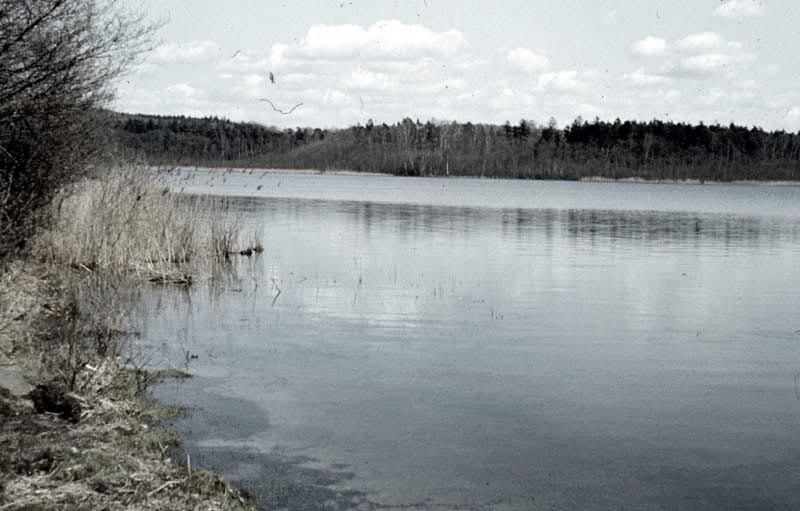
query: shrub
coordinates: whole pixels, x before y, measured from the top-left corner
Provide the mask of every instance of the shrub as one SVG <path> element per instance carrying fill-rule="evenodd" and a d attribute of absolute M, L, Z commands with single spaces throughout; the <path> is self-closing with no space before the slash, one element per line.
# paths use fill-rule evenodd
<path fill-rule="evenodd" d="M 4 0 L 0 9 L 0 147 L 0 258 L 5 258 L 16 249 L 23 247 L 42 217 L 36 214 L 53 196 L 60 187 L 82 176 L 93 159 L 99 157 L 108 145 L 101 143 L 105 129 L 101 120 L 104 116 L 100 109 L 112 98 L 112 83 L 149 47 L 156 25 L 146 23 L 143 15 L 128 11 L 123 0 Z"/>

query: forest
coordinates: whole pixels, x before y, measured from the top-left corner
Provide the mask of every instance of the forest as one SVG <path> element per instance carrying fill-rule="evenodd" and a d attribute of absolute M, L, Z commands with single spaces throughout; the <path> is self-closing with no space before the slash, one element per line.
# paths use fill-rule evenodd
<path fill-rule="evenodd" d="M 755 127 L 691 124 L 667 121 L 586 121 L 580 117 L 561 129 L 553 118 L 545 126 L 527 120 L 501 125 L 428 121 L 424 123 L 407 118 L 393 124 L 376 124 L 372 122 L 343 129 L 296 128 L 282 129 L 212 117 L 134 115 L 113 113 L 112 127 L 125 154 L 158 165 L 235 166 L 259 168 L 294 168 L 375 172 L 415 176 L 467 176 L 501 178 L 575 180 L 585 178 L 718 181 L 751 180 L 796 180 L 800 175 L 800 134 L 781 131 L 768 131 Z"/>

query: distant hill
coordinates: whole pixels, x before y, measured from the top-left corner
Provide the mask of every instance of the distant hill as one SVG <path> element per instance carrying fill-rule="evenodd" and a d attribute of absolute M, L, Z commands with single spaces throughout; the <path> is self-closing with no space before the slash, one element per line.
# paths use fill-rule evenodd
<path fill-rule="evenodd" d="M 800 180 L 800 134 L 781 131 L 770 132 L 754 127 L 690 124 L 659 121 L 584 121 L 580 117 L 564 129 L 557 128 L 553 120 L 545 127 L 523 119 L 515 125 L 421 122 L 407 118 L 392 125 L 369 123 L 344 129 L 328 130 L 307 128 L 279 129 L 252 123 L 241 123 L 215 117 L 197 118 L 181 116 L 138 115 L 113 113 L 111 126 L 123 150 L 157 164 L 298 168 L 326 170 L 343 169 L 420 176 L 454 175 L 538 179 L 578 179 L 586 177 L 724 181 L 741 180 Z"/>

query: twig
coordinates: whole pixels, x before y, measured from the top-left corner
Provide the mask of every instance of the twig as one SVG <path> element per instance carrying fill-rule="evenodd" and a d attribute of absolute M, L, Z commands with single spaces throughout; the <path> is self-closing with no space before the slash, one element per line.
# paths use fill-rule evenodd
<path fill-rule="evenodd" d="M 149 497 L 151 497 L 162 490 L 170 486 L 176 485 L 181 483 L 185 481 L 185 479 L 180 479 L 178 480 L 172 480 L 168 481 L 160 486 L 154 490 L 153 490 L 146 495 Z"/>
<path fill-rule="evenodd" d="M 290 110 L 286 111 L 280 109 L 275 106 L 272 102 L 272 101 L 266 98 L 262 98 L 259 100 L 265 102 L 269 103 L 272 108 L 277 112 L 278 112 L 283 115 L 287 115 L 291 114 L 294 110 L 302 106 L 304 104 L 301 102 L 292 107 Z"/>

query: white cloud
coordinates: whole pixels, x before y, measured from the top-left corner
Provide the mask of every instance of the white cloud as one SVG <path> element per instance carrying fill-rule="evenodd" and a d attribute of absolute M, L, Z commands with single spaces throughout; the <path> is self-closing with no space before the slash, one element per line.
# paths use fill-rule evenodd
<path fill-rule="evenodd" d="M 800 121 L 800 106 L 792 106 L 787 109 L 785 114 L 784 119 L 791 121 Z"/>
<path fill-rule="evenodd" d="M 345 87 L 362 90 L 385 90 L 395 88 L 398 84 L 386 74 L 362 69 L 351 70 L 350 76 L 345 80 Z"/>
<path fill-rule="evenodd" d="M 529 73 L 533 73 L 547 68 L 549 64 L 549 60 L 545 56 L 539 55 L 529 49 L 518 47 L 508 52 L 507 61 L 515 67 Z"/>
<path fill-rule="evenodd" d="M 512 113 L 517 113 L 519 109 L 533 104 L 534 100 L 533 96 L 527 93 L 520 93 L 515 91 L 510 87 L 503 87 L 490 97 L 491 98 L 488 103 L 489 107 L 495 110 Z"/>
<path fill-rule="evenodd" d="M 274 44 L 270 49 L 268 59 L 269 64 L 273 67 L 278 67 L 284 60 L 284 54 L 288 48 L 288 45 L 282 44 Z"/>
<path fill-rule="evenodd" d="M 747 54 L 737 55 L 733 55 L 722 53 L 708 53 L 687 57 L 681 58 L 678 63 L 677 72 L 693 75 L 700 74 L 733 73 L 755 58 L 751 55 Z"/>
<path fill-rule="evenodd" d="M 546 73 L 540 76 L 537 85 L 537 90 L 541 91 L 552 90 L 562 92 L 573 92 L 583 88 L 583 84 L 578 81 L 578 72 L 574 70 L 567 70 L 563 71 Z"/>
<path fill-rule="evenodd" d="M 263 97 L 265 93 L 264 88 L 266 77 L 255 74 L 248 74 L 250 75 L 236 76 L 226 75 L 225 78 L 232 81 L 231 90 L 234 94 L 234 97 L 239 97 L 246 98 L 250 100 L 255 100 Z"/>
<path fill-rule="evenodd" d="M 171 43 L 158 46 L 154 51 L 150 61 L 158 64 L 197 63 L 209 60 L 219 55 L 219 47 L 214 41 L 206 40 L 204 41 L 191 41 L 184 43 Z"/>
<path fill-rule="evenodd" d="M 631 47 L 632 51 L 636 54 L 644 56 L 656 56 L 665 54 L 667 50 L 667 41 L 661 38 L 652 36 L 647 36 L 645 39 L 637 41 Z"/>
<path fill-rule="evenodd" d="M 167 87 L 166 91 L 170 94 L 181 96 L 183 96 L 187 98 L 195 96 L 198 90 L 191 86 L 187 83 L 177 83 Z"/>
<path fill-rule="evenodd" d="M 435 56 L 452 55 L 466 45 L 466 40 L 460 32 L 453 29 L 443 32 L 435 32 L 419 24 L 408 25 L 396 20 L 386 20 L 378 22 L 367 28 L 352 24 L 334 25 L 313 25 L 301 42 L 299 50 L 301 57 L 315 59 L 345 59 L 354 57 L 381 58 L 410 58 L 431 55 Z"/>
<path fill-rule="evenodd" d="M 654 103 L 672 105 L 678 104 L 681 100 L 683 95 L 681 91 L 676 89 L 665 90 L 659 89 L 654 91 L 646 91 L 641 94 L 641 99 L 648 103 Z"/>
<path fill-rule="evenodd" d="M 675 43 L 675 47 L 680 50 L 694 52 L 705 52 L 717 49 L 721 47 L 723 43 L 722 37 L 718 33 L 706 31 L 708 32 L 693 34 L 687 36 Z"/>
<path fill-rule="evenodd" d="M 349 107 L 355 105 L 355 99 L 346 93 L 336 89 L 328 89 L 324 91 L 322 98 L 322 102 L 330 106 L 343 107 Z"/>
<path fill-rule="evenodd" d="M 730 0 L 717 7 L 714 11 L 714 15 L 729 18 L 739 18 L 763 16 L 766 12 L 766 8 L 761 0 Z"/>
<path fill-rule="evenodd" d="M 661 83 L 668 81 L 668 78 L 660 75 L 649 74 L 645 72 L 643 68 L 639 68 L 632 73 L 627 73 L 622 75 L 623 80 L 634 85 L 651 85 Z"/>

